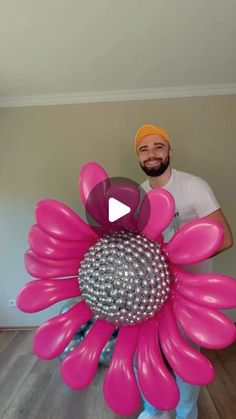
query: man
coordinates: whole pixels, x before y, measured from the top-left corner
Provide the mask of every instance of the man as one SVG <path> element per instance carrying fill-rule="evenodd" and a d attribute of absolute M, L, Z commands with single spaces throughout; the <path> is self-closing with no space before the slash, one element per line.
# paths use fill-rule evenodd
<path fill-rule="evenodd" d="M 170 139 L 166 130 L 158 126 L 152 125 L 144 125 L 138 131 L 135 138 L 135 144 L 137 156 L 141 168 L 149 178 L 140 186 L 147 192 L 153 188 L 162 188 L 170 192 L 174 198 L 176 207 L 175 216 L 171 224 L 164 233 L 165 242 L 169 240 L 177 229 L 189 221 L 195 218 L 208 217 L 221 223 L 224 230 L 224 239 L 219 252 L 221 252 L 231 247 L 233 243 L 232 234 L 228 223 L 209 185 L 202 179 L 196 176 L 170 168 L 170 158 L 172 153 Z M 176 419 L 197 419 L 197 401 L 199 394 L 200 387 L 186 383 L 179 377 L 175 377 L 180 391 L 180 400 L 176 410 Z M 157 410 L 146 401 L 144 401 L 144 411 L 139 415 L 138 419 L 169 419 L 171 415 L 166 411 L 161 411 Z M 191 266 L 185 267 L 193 272 L 212 272 L 213 259 L 208 260 Z"/>

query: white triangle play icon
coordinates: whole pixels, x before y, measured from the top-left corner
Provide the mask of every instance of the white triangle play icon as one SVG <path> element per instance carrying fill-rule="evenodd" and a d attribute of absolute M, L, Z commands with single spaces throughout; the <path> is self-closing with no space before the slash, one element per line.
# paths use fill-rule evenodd
<path fill-rule="evenodd" d="M 117 220 L 127 214 L 131 211 L 131 208 L 120 201 L 114 198 L 109 198 L 108 205 L 108 210 L 109 208 L 108 214 L 110 223 L 111 222 L 113 222 Z"/>

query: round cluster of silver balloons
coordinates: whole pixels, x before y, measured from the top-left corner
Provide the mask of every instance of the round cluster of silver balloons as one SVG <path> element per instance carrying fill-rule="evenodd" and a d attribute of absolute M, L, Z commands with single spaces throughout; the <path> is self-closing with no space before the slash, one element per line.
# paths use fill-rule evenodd
<path fill-rule="evenodd" d="M 81 262 L 78 274 L 80 287 L 82 295 L 94 314 L 118 325 L 123 324 L 131 325 L 142 322 L 151 317 L 156 313 L 169 297 L 170 289 L 170 275 L 167 262 L 165 257 L 160 250 L 160 244 L 154 242 L 141 235 L 125 231 L 121 231 L 104 235 L 95 245 L 91 246 Z"/>

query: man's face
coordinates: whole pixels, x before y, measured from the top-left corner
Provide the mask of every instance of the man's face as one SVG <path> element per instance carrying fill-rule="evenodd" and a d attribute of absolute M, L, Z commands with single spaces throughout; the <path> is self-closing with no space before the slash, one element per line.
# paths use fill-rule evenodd
<path fill-rule="evenodd" d="M 153 135 L 148 135 L 143 138 L 137 149 L 137 155 L 139 162 L 141 168 L 148 176 L 155 177 L 162 175 L 168 167 L 170 162 L 170 147 L 168 142 L 164 140 L 161 136 L 156 134 L 151 134 Z"/>

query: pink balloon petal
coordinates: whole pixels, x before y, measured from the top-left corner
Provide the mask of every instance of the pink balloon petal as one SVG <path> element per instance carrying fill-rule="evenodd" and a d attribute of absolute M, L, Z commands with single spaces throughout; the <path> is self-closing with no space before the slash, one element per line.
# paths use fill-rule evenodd
<path fill-rule="evenodd" d="M 157 409 L 166 410 L 174 409 L 178 403 L 179 397 L 179 391 L 174 378 L 170 373 L 164 364 L 159 347 L 157 337 L 157 322 L 155 318 L 153 318 L 141 324 L 139 332 L 139 337 L 137 351 L 137 358 L 138 378 L 141 390 L 145 398 Z"/>
<path fill-rule="evenodd" d="M 223 239 L 223 235 L 224 235 L 222 226 L 216 221 L 205 218 L 196 219 L 189 222 L 179 229 L 165 247 L 165 253 L 171 262 L 177 264 L 193 264 L 209 258 L 215 254 L 219 249 Z"/>
<path fill-rule="evenodd" d="M 163 189 L 154 189 L 147 193 L 142 202 L 138 216 L 138 230 L 141 232 L 151 240 L 156 240 L 159 235 L 164 231 L 169 224 L 172 219 L 174 215 L 175 207 L 174 199 L 170 193 Z"/>
<path fill-rule="evenodd" d="M 108 175 L 105 171 L 100 165 L 95 162 L 89 162 L 85 164 L 81 167 L 80 173 L 79 180 L 78 184 L 80 196 L 83 204 L 86 205 L 86 202 L 90 194 L 93 190 L 98 184 L 102 183 L 108 179 Z M 105 198 L 106 189 L 105 188 L 103 195 L 101 199 Z"/>
<path fill-rule="evenodd" d="M 111 184 L 107 174 L 99 164 L 93 163 L 88 163 L 83 166 L 80 175 L 79 182 L 79 186 L 81 198 L 86 208 L 87 213 L 96 221 L 101 225 L 106 228 L 106 231 L 112 231 L 122 229 L 120 228 L 126 229 L 131 231 L 136 230 L 136 221 L 133 214 L 139 202 L 140 196 L 139 188 L 134 183 L 125 181 Z M 115 198 L 130 207 L 131 209 L 130 213 L 122 217 L 118 220 L 114 222 L 109 222 L 109 198 Z"/>
<path fill-rule="evenodd" d="M 213 308 L 219 308 L 224 309 L 236 307 L 236 280 L 228 276 L 222 274 L 214 273 L 193 274 L 177 266 L 171 269 L 172 275 L 175 276 L 176 288 L 180 294 L 195 303 Z"/>
<path fill-rule="evenodd" d="M 77 241 L 79 240 L 84 241 L 90 241 L 95 239 L 98 237 L 88 224 L 84 221 L 74 212 L 68 207 L 62 203 L 58 201 L 51 199 L 46 199 L 39 202 L 36 207 L 35 213 L 35 217 L 38 224 L 40 228 L 48 234 L 56 238 L 64 240 Z"/>
<path fill-rule="evenodd" d="M 100 319 L 94 323 L 94 324 L 89 332 L 77 348 L 72 351 L 63 361 L 61 364 L 61 370 L 62 376 L 67 385 L 73 389 L 81 389 L 88 386 L 93 380 L 96 374 L 99 358 L 103 348 L 115 328 L 113 324 Z"/>
<path fill-rule="evenodd" d="M 112 411 L 119 415 L 132 415 L 137 412 L 140 406 L 140 394 L 133 368 L 133 360 L 136 348 L 139 326 L 132 326 L 130 327 L 120 327 L 116 343 L 111 361 L 107 372 L 104 379 L 104 384 L 103 391 L 106 402 Z"/>
<path fill-rule="evenodd" d="M 29 312 L 30 313 L 39 311 L 44 309 L 54 304 L 59 301 L 70 298 L 78 296 L 81 294 L 78 284 L 78 278 L 73 278 L 71 279 L 46 279 L 42 280 L 40 279 L 36 279 L 27 283 L 20 291 L 17 296 L 17 304 L 18 308 L 25 312 Z"/>
<path fill-rule="evenodd" d="M 39 255 L 46 258 L 52 259 L 56 259 L 77 258 L 81 259 L 88 250 L 90 246 L 95 242 L 93 241 L 87 242 L 81 241 L 77 241 L 61 240 L 51 236 L 47 234 L 37 225 L 32 225 L 29 235 L 29 244 L 32 250 Z"/>
<path fill-rule="evenodd" d="M 187 342 L 180 333 L 175 320 L 173 312 L 169 303 L 166 303 L 160 312 L 159 317 L 159 334 L 161 346 L 167 360 L 175 373 L 185 381 L 197 385 L 207 385 L 213 380 L 214 372 L 212 365 L 209 360 Z"/>
<path fill-rule="evenodd" d="M 70 309 L 66 313 L 60 314 L 54 317 L 43 324 L 39 327 L 34 337 L 33 348 L 34 353 L 40 358 L 48 360 L 56 357 L 61 354 L 66 347 L 69 343 L 74 335 L 82 325 L 86 322 L 91 318 L 93 314 L 84 301 L 80 301 L 82 302 L 77 303 Z"/>
<path fill-rule="evenodd" d="M 82 166 L 80 173 L 79 182 L 79 190 L 81 199 L 85 207 L 88 214 L 96 221 L 101 225 L 107 224 L 108 216 L 108 212 L 106 196 L 106 192 L 110 184 L 109 179 L 107 174 L 101 166 L 94 162 L 89 162 Z"/>
<path fill-rule="evenodd" d="M 54 278 L 66 276 L 74 276 L 78 273 L 78 269 L 80 264 L 80 259 L 78 258 L 73 259 L 57 260 L 47 259 L 37 255 L 32 250 L 28 250 L 25 254 L 25 265 L 27 272 L 31 275 L 35 277 L 46 278 Z"/>
<path fill-rule="evenodd" d="M 232 321 L 222 314 L 213 309 L 207 308 L 189 301 L 176 292 L 173 305 L 175 315 L 178 322 L 188 337 L 197 344 L 210 349 L 221 349 L 231 344 L 235 339 L 235 327 Z"/>

